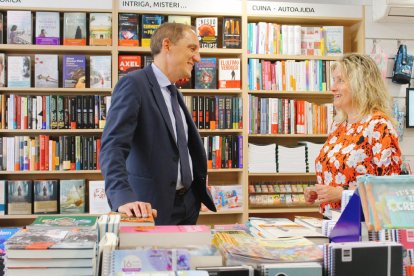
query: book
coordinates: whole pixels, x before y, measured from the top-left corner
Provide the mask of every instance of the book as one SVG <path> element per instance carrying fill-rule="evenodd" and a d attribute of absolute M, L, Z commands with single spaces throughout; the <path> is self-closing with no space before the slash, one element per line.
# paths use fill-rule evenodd
<path fill-rule="evenodd" d="M 200 48 L 217 48 L 217 38 L 218 18 L 216 17 L 198 17 L 200 18 L 196 18 L 196 25 L 197 33 L 199 40 L 200 44 Z"/>
<path fill-rule="evenodd" d="M 215 205 L 218 211 L 234 210 L 233 211 L 239 210 L 241 211 L 243 207 L 243 200 L 242 185 L 213 185 L 209 187 Z"/>
<path fill-rule="evenodd" d="M 86 209 L 85 208 L 85 179 L 78 179 L 74 180 L 60 180 L 60 214 L 68 214 L 85 213 Z"/>
<path fill-rule="evenodd" d="M 325 41 L 325 45 L 326 49 L 325 53 L 329 56 L 338 55 L 342 55 L 344 52 L 344 27 L 342 26 L 324 26 L 323 28 L 325 31 L 326 36 Z"/>
<path fill-rule="evenodd" d="M 119 27 L 118 45 L 121 46 L 139 46 L 139 18 L 138 14 L 128 13 L 120 13 L 119 16 L 118 29 Z"/>
<path fill-rule="evenodd" d="M 300 276 L 304 275 L 311 276 L 318 276 L 322 275 L 322 264 L 315 262 L 297 262 L 293 263 L 285 263 L 263 264 L 259 265 L 259 269 L 263 275 L 279 275 Z"/>
<path fill-rule="evenodd" d="M 112 13 L 90 13 L 89 16 L 90 17 L 89 24 L 89 45 L 110 46 L 112 45 Z"/>
<path fill-rule="evenodd" d="M 37 258 L 41 256 L 44 258 L 94 258 L 96 254 L 97 233 L 95 229 L 81 229 L 77 228 L 67 229 L 53 229 L 32 228 L 28 229 L 22 229 L 5 243 L 5 247 L 8 258 Z"/>
<path fill-rule="evenodd" d="M 7 81 L 8 87 L 31 87 L 31 56 L 8 56 L 7 70 Z"/>
<path fill-rule="evenodd" d="M 9 239 L 16 233 L 22 229 L 20 228 L 0 228 L 0 255 L 4 255 L 5 254 L 5 250 L 4 246 L 5 242 Z"/>
<path fill-rule="evenodd" d="M 191 16 L 181 15 L 168 15 L 168 22 L 173 23 L 179 23 L 192 26 L 191 25 Z"/>
<path fill-rule="evenodd" d="M 120 78 L 124 76 L 128 73 L 137 70 L 141 69 L 141 56 L 120 55 L 119 55 L 118 58 L 118 77 Z"/>
<path fill-rule="evenodd" d="M 32 188 L 32 181 L 28 180 L 7 180 L 7 214 L 11 215 L 15 215 L 32 214 L 32 205 L 33 199 Z"/>
<path fill-rule="evenodd" d="M 41 268 L 22 268 L 8 269 L 7 275 L 13 276 L 28 275 L 34 276 L 53 275 L 76 275 L 80 276 L 85 275 L 93 275 L 94 273 L 94 268 L 92 267 L 65 267 L 61 268 L 49 267 L 45 267 Z"/>
<path fill-rule="evenodd" d="M 58 58 L 58 55 L 51 55 L 35 54 L 35 70 L 34 79 L 35 87 L 40 88 L 40 87 L 49 88 L 57 88 L 59 84 Z"/>
<path fill-rule="evenodd" d="M 6 65 L 5 67 L 6 61 L 6 57 L 4 53 L 0 53 L 0 87 L 5 87 L 6 85 L 5 73 Z"/>
<path fill-rule="evenodd" d="M 86 12 L 64 12 L 64 17 L 63 45 L 86 45 Z"/>
<path fill-rule="evenodd" d="M 48 213 L 52 214 L 58 212 L 58 201 L 57 197 L 58 193 L 58 180 L 36 180 L 33 182 L 34 188 L 34 213 L 37 214 L 44 213 Z"/>
<path fill-rule="evenodd" d="M 59 268 L 65 268 L 65 272 L 72 272 L 69 268 L 85 268 L 93 266 L 91 259 L 85 258 L 62 258 L 58 259 L 52 258 L 41 258 L 41 256 L 38 258 L 34 258 L 30 259 L 24 258 L 12 258 L 14 259 L 9 258 L 7 261 L 7 267 L 12 269 L 16 269 L 33 268 L 39 268 L 35 271 L 40 271 L 40 269 Z M 44 273 L 51 272 L 47 270 L 42 272 Z M 21 270 L 26 271 L 27 270 Z"/>
<path fill-rule="evenodd" d="M 6 181 L 4 180 L 0 180 L 0 215 L 5 215 L 6 207 Z"/>
<path fill-rule="evenodd" d="M 136 249 L 134 250 L 115 250 L 112 252 L 111 267 L 111 273 L 124 272 L 134 272 L 157 271 L 166 271 L 189 270 L 190 266 L 189 259 L 190 259 L 189 252 L 184 249 Z"/>
<path fill-rule="evenodd" d="M 155 224 L 154 217 L 151 215 L 145 218 L 143 217 L 137 218 L 139 217 L 129 217 L 125 214 L 123 213 L 111 212 L 110 215 L 120 215 L 120 226 L 154 226 Z"/>
<path fill-rule="evenodd" d="M 241 62 L 240 58 L 222 58 L 217 62 L 219 63 L 218 70 L 218 79 L 219 89 L 240 89 L 241 87 L 240 70 L 241 66 Z"/>
<path fill-rule="evenodd" d="M 0 13 L 0 44 L 3 44 L 4 43 L 3 39 L 4 33 L 4 20 L 3 13 Z"/>
<path fill-rule="evenodd" d="M 176 226 L 170 225 L 172 226 L 154 226 L 156 227 L 149 226 L 135 227 L 123 226 L 119 228 L 120 244 L 120 249 L 132 248 L 140 246 L 160 246 L 165 248 L 168 247 L 180 247 L 204 245 L 211 245 L 211 232 L 209 227 L 204 225 L 182 225 Z"/>
<path fill-rule="evenodd" d="M 162 24 L 163 24 L 165 20 L 165 16 L 163 15 L 151 14 L 143 14 L 142 16 L 141 29 L 141 46 L 144 47 L 149 47 L 151 42 L 151 37 L 156 29 Z"/>
<path fill-rule="evenodd" d="M 105 214 L 110 212 L 111 211 L 105 191 L 105 182 L 103 181 L 90 181 L 88 182 L 89 186 L 89 213 L 92 214 Z"/>
<path fill-rule="evenodd" d="M 201 266 L 196 268 L 197 270 L 206 271 L 208 272 L 208 275 L 227 276 L 237 275 L 238 276 L 253 276 L 255 275 L 255 271 L 253 267 L 248 265 L 241 265 L 239 266 Z"/>
<path fill-rule="evenodd" d="M 217 87 L 217 59 L 215 58 L 201 58 L 200 61 L 195 64 L 195 89 L 216 89 Z"/>
<path fill-rule="evenodd" d="M 26 228 L 41 228 L 45 229 L 49 228 L 58 229 L 69 229 L 73 228 L 92 229 L 97 229 L 97 220 L 98 220 L 97 216 L 83 216 L 61 215 L 55 215 L 47 216 L 38 216 L 31 224 L 26 226 Z"/>
<path fill-rule="evenodd" d="M 222 34 L 223 48 L 235 48 L 240 49 L 241 47 L 241 18 L 239 17 L 224 17 L 222 22 Z"/>
<path fill-rule="evenodd" d="M 7 11 L 7 44 L 32 44 L 32 16 L 31 11 Z"/>
<path fill-rule="evenodd" d="M 86 78 L 85 74 L 86 68 L 86 57 L 83 55 L 63 55 L 63 88 L 85 88 Z"/>
<path fill-rule="evenodd" d="M 35 44 L 42 45 L 60 45 L 60 19 L 59 12 L 36 12 L 36 27 L 35 40 Z"/>
<path fill-rule="evenodd" d="M 110 274 L 111 268 L 111 264 L 112 252 L 117 248 L 119 241 L 119 239 L 117 235 L 113 233 L 105 233 L 105 235 L 100 239 L 99 244 L 98 261 L 99 275 L 105 276 L 109 276 Z"/>
<path fill-rule="evenodd" d="M 112 56 L 90 56 L 90 88 L 112 88 Z"/>

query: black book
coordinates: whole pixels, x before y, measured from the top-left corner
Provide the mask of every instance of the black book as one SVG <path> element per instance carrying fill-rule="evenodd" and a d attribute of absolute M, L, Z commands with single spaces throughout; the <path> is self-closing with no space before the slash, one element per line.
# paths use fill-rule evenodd
<path fill-rule="evenodd" d="M 64 98 L 63 96 L 64 106 L 64 128 L 66 129 L 70 128 L 70 117 L 69 113 L 70 109 L 70 104 L 69 97 L 65 96 Z"/>
<path fill-rule="evenodd" d="M 198 99 L 198 129 L 204 129 L 204 96 L 199 96 Z"/>
<path fill-rule="evenodd" d="M 58 122 L 57 105 L 57 96 L 55 95 L 51 95 L 50 100 L 50 106 L 51 124 L 51 129 L 57 129 L 58 127 Z"/>
<path fill-rule="evenodd" d="M 64 97 L 62 96 L 57 96 L 57 115 L 58 129 L 64 129 L 65 125 L 64 118 Z"/>
<path fill-rule="evenodd" d="M 94 96 L 88 96 L 88 128 L 93 129 L 95 125 L 95 116 L 94 112 L 95 108 L 95 100 Z"/>
<path fill-rule="evenodd" d="M 76 129 L 77 127 L 77 101 L 76 97 L 72 96 L 69 98 L 70 106 L 70 128 L 72 129 Z"/>
<path fill-rule="evenodd" d="M 76 96 L 76 111 L 77 109 L 76 116 L 76 127 L 79 128 L 84 128 L 83 123 L 83 100 L 83 96 Z"/>
<path fill-rule="evenodd" d="M 83 109 L 82 114 L 82 124 L 83 128 L 88 128 L 89 126 L 88 122 L 88 118 L 89 106 L 88 107 L 89 101 L 88 96 L 82 96 L 82 105 Z"/>

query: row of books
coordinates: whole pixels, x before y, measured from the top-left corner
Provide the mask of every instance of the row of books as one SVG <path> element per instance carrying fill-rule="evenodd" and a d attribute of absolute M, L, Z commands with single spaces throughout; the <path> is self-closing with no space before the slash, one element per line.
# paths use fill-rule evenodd
<path fill-rule="evenodd" d="M 238 96 L 184 96 L 185 103 L 192 115 L 193 120 L 198 129 L 243 129 L 242 106 L 242 98 Z"/>
<path fill-rule="evenodd" d="M 274 62 L 257 59 L 249 59 L 248 70 L 249 90 L 296 91 L 329 91 L 332 83 L 331 74 L 331 67 L 334 63 L 333 61 L 317 60 L 307 60 L 303 61 L 287 60 L 276 61 Z"/>
<path fill-rule="evenodd" d="M 7 31 L 7 44 L 70 45 L 99 45 L 108 46 L 112 45 L 112 13 L 63 12 L 63 16 L 58 12 L 37 12 L 33 13 L 30 11 L 7 11 L 6 21 Z M 120 13 L 118 20 L 118 44 L 121 46 L 138 46 L 149 47 L 152 34 L 161 24 L 167 21 L 195 25 L 200 42 L 201 48 L 218 48 L 219 21 L 217 17 L 200 17 L 194 18 L 193 23 L 191 16 L 179 16 L 171 15 L 167 16 L 156 14 L 148 14 Z M 224 17 L 221 21 L 221 48 L 241 48 L 241 17 Z M 3 24 L 3 14 L 0 14 L 0 20 Z M 35 19 L 35 29 L 33 26 L 33 15 Z M 4 43 L 2 34 L 0 43 Z M 63 37 L 59 36 L 63 32 Z"/>
<path fill-rule="evenodd" d="M 26 44 L 49 45 L 86 45 L 89 39 L 89 45 L 112 45 L 112 13 L 92 13 L 78 12 L 64 12 L 62 20 L 60 12 L 37 12 L 33 13 L 30 11 L 12 11 L 8 10 L 6 19 L 7 35 L 7 40 L 4 41 L 8 44 Z M 33 26 L 33 14 L 35 18 L 35 29 Z M 3 14 L 0 14 L 0 20 L 3 21 Z M 62 24 L 62 32 L 60 27 Z M 63 33 L 63 37 L 61 37 L 61 33 Z"/>
<path fill-rule="evenodd" d="M 313 147 L 321 148 L 321 145 L 307 142 L 300 142 L 296 145 L 291 147 L 280 145 L 275 143 L 263 145 L 249 143 L 248 155 L 249 159 L 248 164 L 250 173 L 303 173 L 314 172 L 315 163 L 314 154 L 315 151 Z"/>
<path fill-rule="evenodd" d="M 257 97 L 253 95 L 249 95 L 249 134 L 327 134 L 333 122 L 334 110 L 332 103 L 319 105 L 302 100 L 275 98 L 271 98 Z"/>
<path fill-rule="evenodd" d="M 98 129 L 103 129 L 105 125 L 108 112 L 111 102 L 111 96 L 89 95 L 91 96 L 63 96 L 59 95 L 43 96 L 23 96 L 12 94 L 10 95 L 0 95 L 0 101 L 2 104 L 0 107 L 1 128 L 6 129 Z"/>
<path fill-rule="evenodd" d="M 82 170 L 95 170 L 100 169 L 99 160 L 101 140 L 100 137 L 88 136 L 59 136 L 39 135 L 34 137 L 26 136 L 0 137 L 0 169 L 8 171 L 29 171 Z"/>
<path fill-rule="evenodd" d="M 95 56 L 75 55 L 61 55 L 47 54 L 23 55 L 21 56 L 0 54 L 0 60 L 3 65 L 0 72 L 0 85 L 10 87 L 32 87 L 33 83 L 35 88 L 56 88 L 60 87 L 67 88 L 112 88 L 112 56 Z M 32 72 L 32 60 L 34 64 L 34 72 Z M 89 72 L 87 72 L 86 68 L 89 68 Z M 7 63 L 5 62 L 7 56 Z"/>
<path fill-rule="evenodd" d="M 208 187 L 210 191 L 215 205 L 218 211 L 242 211 L 244 203 L 243 191 L 242 184 L 236 185 L 213 185 Z"/>
<path fill-rule="evenodd" d="M 281 194 L 274 193 L 276 194 L 249 194 L 249 207 L 254 208 L 285 207 L 294 207 L 305 206 L 309 207 L 305 200 L 304 194 L 291 194 L 287 193 Z"/>
<path fill-rule="evenodd" d="M 307 55 L 322 56 L 341 55 L 344 51 L 343 47 L 344 43 L 344 26 L 324 26 L 318 27 L 294 25 L 280 25 L 275 23 L 259 22 L 257 23 L 248 23 L 248 52 L 254 54 L 273 54 L 296 55 Z"/>
<path fill-rule="evenodd" d="M 248 188 L 250 194 L 259 193 L 294 193 L 303 193 L 306 187 L 314 185 L 314 183 L 312 182 L 304 184 L 295 182 L 296 183 L 289 183 L 273 181 L 251 181 Z"/>
<path fill-rule="evenodd" d="M 220 136 L 207 136 L 202 138 L 207 157 L 207 164 L 209 169 L 232 168 L 243 168 L 243 135 L 230 135 Z"/>
<path fill-rule="evenodd" d="M 5 206 L 3 214 L 13 215 L 40 214 L 78 214 L 86 212 L 86 183 L 84 179 L 78 179 L 74 180 L 6 180 L 0 180 L 0 204 Z M 95 202 L 94 193 L 96 189 L 104 189 L 102 181 L 89 181 L 90 200 L 89 205 L 94 206 Z M 101 190 L 101 196 L 105 196 L 104 191 Z M 105 210 L 109 213 L 109 207 Z"/>

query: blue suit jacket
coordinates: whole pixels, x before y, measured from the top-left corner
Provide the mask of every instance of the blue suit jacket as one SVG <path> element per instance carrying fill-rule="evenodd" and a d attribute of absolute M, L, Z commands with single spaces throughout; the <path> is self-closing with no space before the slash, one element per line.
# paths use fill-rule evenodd
<path fill-rule="evenodd" d="M 142 70 L 136 71 L 128 74 L 119 80 L 112 94 L 111 106 L 108 114 L 105 128 L 102 136 L 100 158 L 101 169 L 105 180 L 106 193 L 112 210 L 116 211 L 118 207 L 126 203 L 136 201 L 150 202 L 153 208 L 158 210 L 157 224 L 169 224 L 174 202 L 178 169 L 179 155 L 169 114 L 162 93 L 151 66 L 147 66 Z M 193 166 L 193 179 L 192 188 L 200 202 L 204 203 L 210 210 L 216 211 L 211 195 L 206 188 L 206 181 L 207 167 L 206 154 L 200 136 L 184 103 L 180 92 L 178 99 L 181 107 L 184 111 L 188 127 L 188 146 Z M 199 208 L 200 204 L 194 207 Z"/>

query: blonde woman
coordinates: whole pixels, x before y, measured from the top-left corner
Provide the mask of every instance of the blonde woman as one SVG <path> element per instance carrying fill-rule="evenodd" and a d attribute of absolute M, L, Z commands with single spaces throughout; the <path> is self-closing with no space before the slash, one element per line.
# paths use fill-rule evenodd
<path fill-rule="evenodd" d="M 321 204 L 321 212 L 328 204 L 332 208 L 340 208 L 342 190 L 347 189 L 356 189 L 356 176 L 365 174 L 380 175 L 386 175 L 399 174 L 401 170 L 401 152 L 396 131 L 394 127 L 395 121 L 392 117 L 391 106 L 391 98 L 386 88 L 380 72 L 374 61 L 368 55 L 354 54 L 348 54 L 332 67 L 332 76 L 333 82 L 331 88 L 334 95 L 334 104 L 337 114 L 326 142 L 315 161 L 317 178 L 318 183 L 315 190 L 305 190 L 305 197 L 308 202 L 313 203 L 317 198 Z"/>

